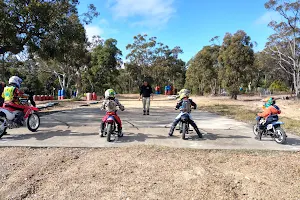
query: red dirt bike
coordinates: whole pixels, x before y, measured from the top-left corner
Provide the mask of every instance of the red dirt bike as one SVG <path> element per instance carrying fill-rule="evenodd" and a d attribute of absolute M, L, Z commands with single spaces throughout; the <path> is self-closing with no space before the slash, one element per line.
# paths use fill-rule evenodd
<path fill-rule="evenodd" d="M 116 141 L 118 137 L 123 137 L 123 133 L 121 132 L 120 134 L 117 130 L 117 127 L 115 117 L 114 117 L 117 112 L 117 110 L 114 112 L 106 112 L 108 113 L 105 113 L 109 115 L 106 121 L 105 122 L 105 126 L 104 131 L 102 134 L 100 130 L 99 136 L 100 134 L 100 137 L 107 137 L 107 141 L 110 142 Z M 122 108 L 118 108 L 122 111 L 126 110 L 125 109 L 123 106 Z"/>
<path fill-rule="evenodd" d="M 18 128 L 23 126 L 26 125 L 28 129 L 32 132 L 36 132 L 40 125 L 40 118 L 38 114 L 39 109 L 35 107 L 33 107 L 28 99 L 20 99 L 21 106 L 22 105 L 26 107 L 26 108 L 23 113 L 22 111 L 21 111 L 4 104 L 3 107 L 0 107 L 0 139 L 4 134 L 5 136 L 7 128 L 10 129 Z M 23 116 L 20 120 L 20 115 L 24 115 Z"/>

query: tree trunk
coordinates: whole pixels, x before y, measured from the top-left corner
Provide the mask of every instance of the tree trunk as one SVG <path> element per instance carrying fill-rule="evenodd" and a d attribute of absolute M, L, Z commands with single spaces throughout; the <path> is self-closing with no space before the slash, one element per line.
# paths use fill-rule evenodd
<path fill-rule="evenodd" d="M 300 67 L 298 66 L 296 73 L 296 78 L 297 76 L 296 80 L 297 84 L 295 85 L 297 86 L 296 89 L 296 93 L 297 99 L 300 99 L 300 90 L 299 92 L 300 88 L 300 70 L 299 69 Z"/>
<path fill-rule="evenodd" d="M 294 71 L 293 78 L 294 86 L 294 90 L 296 98 L 299 99 L 300 98 L 299 89 L 300 85 L 299 84 L 299 77 L 298 79 L 299 75 L 299 72 L 297 75 L 297 71 Z"/>
<path fill-rule="evenodd" d="M 202 96 L 203 96 L 203 91 L 202 86 L 203 85 L 199 84 L 199 95 Z"/>
<path fill-rule="evenodd" d="M 82 73 L 78 72 L 76 80 L 77 94 L 78 95 L 80 95 L 82 92 L 82 79 L 81 74 Z"/>
<path fill-rule="evenodd" d="M 213 83 L 210 84 L 211 92 L 211 93 L 213 96 L 217 95 L 217 80 L 214 80 Z"/>
<path fill-rule="evenodd" d="M 2 78 L 2 81 L 5 81 L 5 73 L 6 75 L 5 70 L 5 53 L 3 53 L 2 56 L 2 63 L 1 67 L 2 66 L 1 72 L 2 72 L 0 77 L 0 81 Z"/>

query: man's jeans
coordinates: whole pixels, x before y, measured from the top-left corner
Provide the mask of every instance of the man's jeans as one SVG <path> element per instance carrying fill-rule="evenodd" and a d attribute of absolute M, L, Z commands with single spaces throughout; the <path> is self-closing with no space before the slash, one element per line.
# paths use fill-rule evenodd
<path fill-rule="evenodd" d="M 150 107 L 150 97 L 143 97 L 142 102 L 143 100 L 143 111 L 146 112 L 144 111 L 149 111 Z"/>

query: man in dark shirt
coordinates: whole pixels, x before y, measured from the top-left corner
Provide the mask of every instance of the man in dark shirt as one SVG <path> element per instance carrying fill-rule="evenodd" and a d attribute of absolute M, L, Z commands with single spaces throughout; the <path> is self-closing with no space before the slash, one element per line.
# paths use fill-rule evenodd
<path fill-rule="evenodd" d="M 36 104 L 33 98 L 34 94 L 34 92 L 29 88 L 25 88 L 24 91 L 24 93 L 28 95 L 28 100 L 30 100 L 30 101 L 32 105 L 32 106 L 36 107 Z"/>
<path fill-rule="evenodd" d="M 151 87 L 146 80 L 145 82 L 144 80 L 144 84 L 140 87 L 140 95 L 139 100 L 140 100 L 142 96 L 143 106 L 143 114 L 146 115 L 146 112 L 148 116 L 149 115 L 150 103 L 150 98 L 152 95 L 152 101 L 153 99 L 153 92 Z"/>

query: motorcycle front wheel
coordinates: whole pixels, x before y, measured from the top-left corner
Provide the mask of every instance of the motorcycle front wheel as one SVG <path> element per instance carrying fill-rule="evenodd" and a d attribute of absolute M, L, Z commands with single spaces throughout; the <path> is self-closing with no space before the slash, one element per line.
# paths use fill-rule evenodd
<path fill-rule="evenodd" d="M 2 136 L 5 135 L 7 127 L 4 126 L 5 120 L 4 119 L 0 119 L 0 138 L 4 137 Z"/>
<path fill-rule="evenodd" d="M 253 132 L 256 137 L 258 136 L 258 125 L 256 123 L 253 127 Z"/>
<path fill-rule="evenodd" d="M 275 130 L 274 137 L 275 141 L 279 144 L 285 144 L 286 142 L 286 137 L 287 137 L 285 132 L 281 127 L 277 127 Z"/>
<path fill-rule="evenodd" d="M 40 125 L 40 118 L 38 114 L 36 113 L 34 113 L 30 115 L 29 116 L 26 121 L 27 128 L 32 132 L 36 132 L 38 129 Z"/>

